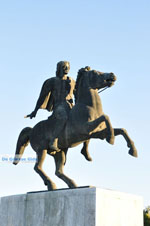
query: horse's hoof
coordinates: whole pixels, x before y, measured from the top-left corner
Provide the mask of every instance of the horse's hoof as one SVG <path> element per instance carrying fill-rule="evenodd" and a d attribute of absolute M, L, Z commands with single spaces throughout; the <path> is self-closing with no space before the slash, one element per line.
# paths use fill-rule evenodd
<path fill-rule="evenodd" d="M 69 188 L 72 189 L 77 187 L 77 186 L 73 180 L 69 180 L 71 181 L 68 183 Z"/>
<path fill-rule="evenodd" d="M 81 151 L 82 156 L 83 154 L 85 158 L 87 161 L 92 161 L 92 159 L 89 154 L 89 152 L 83 149 Z"/>
<path fill-rule="evenodd" d="M 57 187 L 54 188 L 52 187 L 47 186 L 47 190 L 49 191 L 53 191 L 57 189 Z"/>
<path fill-rule="evenodd" d="M 92 158 L 90 156 L 86 156 L 88 157 L 85 157 L 87 161 L 92 161 Z"/>
<path fill-rule="evenodd" d="M 91 159 L 90 155 L 84 155 L 85 159 L 88 161 L 92 161 L 92 157 Z"/>
<path fill-rule="evenodd" d="M 138 157 L 138 156 L 136 148 L 131 148 L 133 147 L 130 148 L 128 153 L 132 156 L 134 157 Z"/>
<path fill-rule="evenodd" d="M 106 140 L 108 143 L 113 145 L 114 143 L 115 138 L 114 133 L 114 129 L 110 129 L 109 131 L 108 129 L 108 134 L 106 138 Z"/>
<path fill-rule="evenodd" d="M 106 140 L 108 143 L 113 145 L 114 143 L 115 137 L 113 136 L 108 136 L 106 139 Z"/>
<path fill-rule="evenodd" d="M 52 191 L 57 189 L 56 185 L 53 183 L 47 183 L 47 185 L 48 191 Z"/>

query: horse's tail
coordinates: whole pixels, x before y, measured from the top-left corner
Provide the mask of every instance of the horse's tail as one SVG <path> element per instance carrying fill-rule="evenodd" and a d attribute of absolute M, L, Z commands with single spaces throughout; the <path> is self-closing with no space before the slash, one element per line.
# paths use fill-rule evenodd
<path fill-rule="evenodd" d="M 28 144 L 29 143 L 29 139 L 32 128 L 28 127 L 25 128 L 20 132 L 17 143 L 16 148 L 16 150 L 14 159 L 13 164 L 16 165 L 18 164 L 24 152 L 25 148 Z"/>

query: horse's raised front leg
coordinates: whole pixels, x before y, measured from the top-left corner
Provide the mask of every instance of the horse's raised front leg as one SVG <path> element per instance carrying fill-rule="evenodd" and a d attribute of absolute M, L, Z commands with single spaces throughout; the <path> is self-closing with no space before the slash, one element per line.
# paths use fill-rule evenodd
<path fill-rule="evenodd" d="M 122 135 L 125 139 L 127 143 L 127 145 L 130 149 L 129 150 L 129 154 L 135 157 L 137 157 L 137 151 L 135 147 L 134 143 L 129 136 L 126 130 L 122 128 L 123 129 L 115 128 L 114 130 L 114 134 L 115 136 L 120 135 Z M 98 138 L 103 140 L 104 139 L 107 137 L 107 133 L 108 133 L 107 129 L 106 129 L 102 130 L 102 131 L 91 134 L 90 138 Z"/>
<path fill-rule="evenodd" d="M 56 169 L 55 174 L 67 184 L 69 188 L 73 188 L 77 187 L 77 186 L 74 181 L 65 175 L 63 171 L 65 162 L 66 160 L 65 152 L 62 149 L 62 151 L 55 153 L 57 154 L 53 156 L 55 160 Z"/>
<path fill-rule="evenodd" d="M 95 120 L 93 121 L 87 122 L 85 127 L 86 133 L 87 131 L 89 135 L 91 134 L 93 130 L 94 130 L 103 122 L 105 122 L 106 123 L 107 133 L 106 141 L 111 144 L 114 144 L 114 131 L 111 124 L 109 117 L 107 115 L 103 115 L 101 116 Z"/>
<path fill-rule="evenodd" d="M 130 148 L 128 153 L 133 156 L 136 157 L 138 156 L 137 153 L 136 147 L 135 147 L 134 143 L 129 136 L 126 130 L 122 128 L 121 129 L 119 128 L 115 128 L 114 131 L 115 136 L 120 135 L 122 135 L 125 139 L 127 143 L 127 146 Z"/>
<path fill-rule="evenodd" d="M 37 158 L 38 158 L 36 163 L 34 167 L 34 170 L 40 175 L 43 180 L 45 185 L 47 185 L 49 191 L 57 189 L 56 188 L 56 186 L 51 180 L 44 172 L 42 168 L 43 163 L 45 159 L 47 152 L 47 150 L 43 150 L 37 153 Z"/>
<path fill-rule="evenodd" d="M 83 145 L 82 149 L 81 150 L 81 154 L 83 154 L 86 159 L 86 160 L 91 161 L 92 161 L 92 157 L 91 159 L 88 149 L 88 147 L 90 140 L 88 140 L 84 142 Z"/>

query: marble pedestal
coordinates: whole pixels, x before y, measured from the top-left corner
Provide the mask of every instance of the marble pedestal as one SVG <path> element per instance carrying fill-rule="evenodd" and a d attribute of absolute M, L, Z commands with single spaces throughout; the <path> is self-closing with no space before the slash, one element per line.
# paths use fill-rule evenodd
<path fill-rule="evenodd" d="M 48 192 L 30 193 L 19 195 L 4 197 L 0 198 L 0 226 L 143 226 L 143 201 L 141 197 L 125 193 L 109 190 L 92 187 L 90 188 L 83 188 L 60 190 L 52 191 Z"/>

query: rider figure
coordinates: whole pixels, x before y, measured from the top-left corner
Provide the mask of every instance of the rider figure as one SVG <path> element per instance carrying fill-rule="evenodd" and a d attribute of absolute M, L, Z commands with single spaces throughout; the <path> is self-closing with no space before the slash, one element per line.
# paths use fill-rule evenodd
<path fill-rule="evenodd" d="M 55 151 L 59 151 L 58 144 L 58 137 L 65 125 L 68 118 L 68 115 L 70 110 L 73 106 L 73 98 L 72 100 L 73 93 L 75 86 L 75 81 L 71 78 L 67 76 L 68 73 L 70 69 L 70 63 L 66 61 L 59 61 L 57 65 L 56 76 L 49 79 L 45 81 L 42 87 L 41 92 L 36 104 L 35 109 L 31 114 L 27 116 L 31 119 L 36 116 L 37 111 L 41 108 L 46 109 L 49 111 L 53 111 L 52 118 L 53 116 L 56 120 L 55 128 L 53 132 L 53 135 L 50 141 L 49 146 L 50 149 Z"/>

